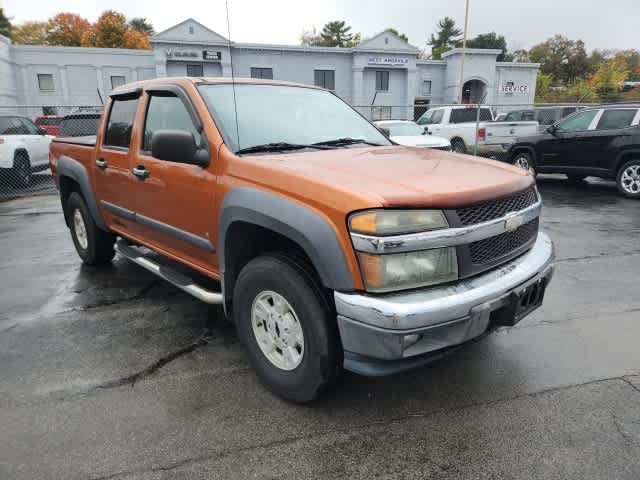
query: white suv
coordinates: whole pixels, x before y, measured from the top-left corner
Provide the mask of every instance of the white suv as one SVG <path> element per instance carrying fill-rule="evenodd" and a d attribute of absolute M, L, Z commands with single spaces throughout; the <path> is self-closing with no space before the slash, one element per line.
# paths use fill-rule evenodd
<path fill-rule="evenodd" d="M 25 187 L 30 185 L 32 172 L 44 170 L 49 167 L 48 157 L 49 147 L 52 137 L 46 134 L 45 130 L 39 128 L 28 118 L 18 116 L 4 115 L 0 117 L 0 171 L 8 171 L 13 181 L 19 186 Z"/>

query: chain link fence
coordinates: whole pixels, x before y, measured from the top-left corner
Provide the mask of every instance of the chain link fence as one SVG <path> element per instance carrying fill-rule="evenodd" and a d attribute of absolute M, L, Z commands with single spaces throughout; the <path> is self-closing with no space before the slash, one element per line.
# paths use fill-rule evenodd
<path fill-rule="evenodd" d="M 95 135 L 102 107 L 93 105 L 75 105 L 53 106 L 19 105 L 17 106 L 0 106 L 0 201 L 31 195 L 55 193 L 55 184 L 49 168 L 49 145 L 52 139 L 57 136 Z"/>
<path fill-rule="evenodd" d="M 517 138 L 539 133 L 569 115 L 589 105 L 585 104 L 486 104 L 479 105 L 424 104 L 410 105 L 358 105 L 354 106 L 364 117 L 388 129 L 394 140 L 407 145 L 426 146 L 441 138 L 449 141 L 454 151 L 486 157 L 512 163 L 517 160 L 510 152 L 511 145 Z M 48 158 L 49 144 L 54 137 L 95 135 L 103 106 L 93 105 L 70 105 L 44 106 L 24 105 L 20 106 L 0 106 L 0 201 L 22 196 L 55 192 L 55 185 L 49 167 Z M 406 122 L 392 122 L 399 119 Z"/>

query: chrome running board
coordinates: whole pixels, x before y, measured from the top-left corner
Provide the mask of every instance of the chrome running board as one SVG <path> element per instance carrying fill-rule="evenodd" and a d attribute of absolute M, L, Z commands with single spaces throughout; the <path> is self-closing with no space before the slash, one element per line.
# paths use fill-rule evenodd
<path fill-rule="evenodd" d="M 182 290 L 200 300 L 208 304 L 223 304 L 223 295 L 219 292 L 213 292 L 197 285 L 195 281 L 187 276 L 167 266 L 159 264 L 145 256 L 145 254 L 139 251 L 122 240 L 116 242 L 115 248 L 118 253 L 159 277 L 167 281 Z"/>

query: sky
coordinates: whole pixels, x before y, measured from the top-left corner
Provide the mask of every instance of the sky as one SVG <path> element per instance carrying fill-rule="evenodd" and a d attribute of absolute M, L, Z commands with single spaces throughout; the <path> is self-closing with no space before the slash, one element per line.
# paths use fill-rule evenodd
<path fill-rule="evenodd" d="M 451 16 L 461 28 L 464 22 L 464 0 L 228 0 L 230 20 L 231 39 L 236 42 L 298 44 L 301 32 L 315 27 L 319 29 L 330 20 L 344 20 L 365 39 L 391 26 L 407 35 L 410 43 L 422 49 L 440 17 Z M 640 48 L 640 0 L 499 0 L 469 0 L 469 36 L 492 31 L 505 35 L 510 50 L 530 47 L 557 33 L 585 41 L 587 49 L 609 49 Z M 0 4 L 15 23 L 31 20 L 43 20 L 61 11 L 77 13 L 93 21 L 106 9 L 115 9 L 130 17 L 146 17 L 158 32 L 191 17 L 227 37 L 227 26 L 224 0 L 180 0 L 178 2 L 163 0 L 1 0 Z"/>

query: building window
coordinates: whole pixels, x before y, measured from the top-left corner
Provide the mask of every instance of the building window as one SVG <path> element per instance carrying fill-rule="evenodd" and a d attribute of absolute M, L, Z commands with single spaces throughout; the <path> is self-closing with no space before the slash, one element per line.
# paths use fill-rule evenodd
<path fill-rule="evenodd" d="M 115 75 L 114 75 L 110 77 L 111 85 L 112 89 L 114 89 L 125 84 L 125 76 Z"/>
<path fill-rule="evenodd" d="M 425 96 L 430 96 L 431 94 L 432 84 L 431 80 L 424 80 L 422 86 L 422 95 Z"/>
<path fill-rule="evenodd" d="M 264 79 L 273 79 L 273 72 L 272 68 L 265 68 L 251 67 L 251 78 Z"/>
<path fill-rule="evenodd" d="M 335 70 L 314 70 L 314 85 L 330 90 L 335 90 Z"/>
<path fill-rule="evenodd" d="M 187 64 L 186 67 L 187 72 L 187 76 L 192 77 L 202 77 L 203 75 L 203 65 L 201 64 Z"/>
<path fill-rule="evenodd" d="M 40 91 L 55 91 L 54 85 L 53 74 L 37 74 L 38 85 Z"/>
<path fill-rule="evenodd" d="M 389 91 L 389 71 L 376 71 L 376 91 Z"/>
<path fill-rule="evenodd" d="M 193 35 L 194 33 L 194 28 L 191 24 L 188 28 L 188 30 L 189 34 Z"/>

